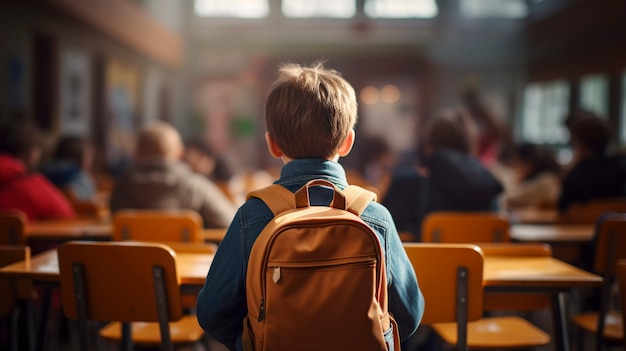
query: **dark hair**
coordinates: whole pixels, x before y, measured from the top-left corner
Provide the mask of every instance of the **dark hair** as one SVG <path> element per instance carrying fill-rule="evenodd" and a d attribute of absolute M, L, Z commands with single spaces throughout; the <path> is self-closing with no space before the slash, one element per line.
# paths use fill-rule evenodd
<path fill-rule="evenodd" d="M 592 112 L 588 110 L 581 108 L 577 107 L 569 110 L 567 114 L 563 120 L 563 125 L 572 133 L 574 125 L 578 122 L 584 119 L 589 118 L 595 118 L 599 117 Z"/>
<path fill-rule="evenodd" d="M 195 149 L 199 151 L 203 154 L 207 156 L 214 157 L 215 153 L 212 147 L 206 142 L 200 138 L 191 138 L 193 139 L 188 139 L 185 143 L 185 147 L 187 148 L 191 148 Z"/>
<path fill-rule="evenodd" d="M 38 147 L 42 146 L 42 132 L 37 128 L 28 120 L 12 120 L 0 126 L 0 152 L 4 152 L 16 157 L 20 157 L 25 154 Z"/>
<path fill-rule="evenodd" d="M 551 172 L 559 175 L 561 171 L 561 167 L 557 161 L 554 151 L 536 144 L 526 143 L 518 144 L 515 151 L 515 158 L 520 161 L 530 164 L 532 168 L 528 174 L 524 177 L 524 180 L 529 180 L 544 172 Z"/>
<path fill-rule="evenodd" d="M 471 127 L 471 122 L 465 110 L 461 109 L 452 109 L 448 110 L 443 110 L 427 121 L 423 127 L 421 145 L 425 148 L 431 148 L 435 151 L 442 150 L 452 150 L 468 154 L 472 152 L 474 139 L 473 131 Z"/>
<path fill-rule="evenodd" d="M 54 154 L 54 158 L 60 160 L 67 160 L 72 161 L 78 164 L 82 164 L 85 156 L 86 148 L 88 147 L 88 143 L 83 139 L 79 137 L 75 136 L 64 136 L 58 143 Z"/>
<path fill-rule="evenodd" d="M 610 142 L 611 132 L 609 121 L 605 118 L 589 116 L 576 121 L 572 124 L 572 140 L 576 141 L 596 157 L 599 157 L 606 153 Z"/>
<path fill-rule="evenodd" d="M 234 168 L 230 162 L 223 156 L 216 153 L 213 147 L 201 138 L 196 137 L 187 140 L 185 143 L 186 148 L 190 149 L 194 149 L 206 156 L 213 158 L 215 161 L 215 165 L 212 173 L 211 178 L 217 181 L 229 181 L 235 174 Z"/>

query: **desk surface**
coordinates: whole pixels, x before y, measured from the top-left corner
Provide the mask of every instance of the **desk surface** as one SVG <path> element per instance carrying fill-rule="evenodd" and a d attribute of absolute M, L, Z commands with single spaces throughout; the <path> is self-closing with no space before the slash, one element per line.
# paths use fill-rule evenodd
<path fill-rule="evenodd" d="M 28 224 L 26 228 L 26 238 L 30 240 L 53 240 L 64 241 L 81 239 L 84 240 L 111 240 L 112 234 L 112 223 L 94 220 L 76 219 L 78 220 L 57 220 L 35 221 Z M 220 242 L 226 233 L 226 228 L 218 228 L 216 229 L 203 229 L 203 234 L 205 241 Z"/>
<path fill-rule="evenodd" d="M 595 229 L 593 225 L 565 225 L 549 224 L 541 225 L 519 224 L 517 225 L 513 225 L 510 230 L 510 236 L 514 241 L 527 242 L 590 242 L 593 238 Z"/>
<path fill-rule="evenodd" d="M 583 286 L 590 287 L 600 286 L 602 283 L 602 277 L 592 273 L 584 271 L 564 262 L 552 257 L 521 257 L 499 256 L 485 256 L 484 263 L 484 283 L 486 287 L 531 287 L 540 289 L 544 288 L 548 289 L 553 288 L 567 288 Z"/>
<path fill-rule="evenodd" d="M 485 256 L 484 275 L 485 286 L 505 286 L 512 287 L 527 286 L 550 287 L 599 286 L 602 281 L 601 277 L 579 269 L 552 257 L 529 257 Z M 56 250 L 50 250 L 35 256 L 28 261 L 19 262 L 0 269 L 0 276 L 27 279 L 37 281 L 58 281 L 59 277 L 58 259 Z M 208 271 L 213 259 L 213 254 L 191 252 L 184 250 L 176 255 L 177 268 L 182 284 L 203 286 Z"/>
<path fill-rule="evenodd" d="M 520 208 L 518 209 L 512 209 L 508 214 L 510 218 L 512 223 L 529 224 L 552 224 L 556 223 L 559 217 L 559 214 L 557 210 L 544 209 L 530 208 Z"/>
<path fill-rule="evenodd" d="M 24 279 L 35 281 L 41 281 L 56 282 L 60 280 L 57 251 L 53 249 L 32 257 L 28 261 L 24 261 L 0 268 L 0 276 L 11 278 Z M 185 251 L 176 253 L 176 261 L 177 271 L 183 285 L 203 286 L 206 278 L 206 275 L 212 262 L 214 255 L 212 254 Z"/>

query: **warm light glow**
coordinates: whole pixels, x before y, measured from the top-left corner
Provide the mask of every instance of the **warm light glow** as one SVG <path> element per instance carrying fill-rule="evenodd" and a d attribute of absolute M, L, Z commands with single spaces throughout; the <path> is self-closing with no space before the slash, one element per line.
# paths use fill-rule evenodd
<path fill-rule="evenodd" d="M 373 86 L 366 86 L 361 90 L 360 97 L 361 102 L 368 105 L 376 104 L 379 100 L 380 99 L 379 92 L 377 88 Z"/>
<path fill-rule="evenodd" d="M 400 90 L 394 85 L 389 84 L 391 85 L 385 85 L 381 90 L 381 97 L 384 102 L 389 103 L 393 103 L 397 102 L 400 98 L 401 94 Z"/>

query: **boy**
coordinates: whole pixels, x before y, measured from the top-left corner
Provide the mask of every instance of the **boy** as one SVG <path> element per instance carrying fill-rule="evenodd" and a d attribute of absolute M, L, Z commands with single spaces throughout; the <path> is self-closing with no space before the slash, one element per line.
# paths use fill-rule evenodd
<path fill-rule="evenodd" d="M 112 213 L 121 209 L 186 209 L 198 212 L 202 218 L 204 227 L 209 228 L 223 228 L 227 227 L 235 212 L 235 207 L 217 186 L 207 178 L 195 173 L 181 160 L 184 152 L 184 148 L 178 131 L 170 124 L 159 121 L 146 126 L 138 133 L 134 164 L 127 172 L 117 179 L 111 194 L 110 207 Z"/>
<path fill-rule="evenodd" d="M 337 160 L 350 152 L 355 138 L 354 126 L 357 114 L 355 91 L 336 71 L 324 69 L 320 62 L 311 67 L 303 67 L 293 64 L 282 65 L 266 104 L 266 120 L 268 130 L 265 135 L 270 153 L 285 162 L 280 178 L 275 182 L 294 192 L 310 180 L 321 178 L 330 181 L 343 190 L 348 184 L 344 170 Z M 197 310 L 198 320 L 207 333 L 232 350 L 242 350 L 241 338 L 243 321 L 247 313 L 245 284 L 248 260 L 252 246 L 260 233 L 273 217 L 268 207 L 259 199 L 252 198 L 239 208 L 216 254 L 208 274 L 205 287 L 199 292 Z M 389 310 L 398 323 L 401 338 L 405 339 L 415 332 L 424 310 L 424 303 L 412 266 L 406 255 L 389 211 L 380 204 L 373 202 L 366 208 L 361 217 L 378 235 L 385 252 L 389 293 Z M 331 201 L 332 192 L 320 187 L 313 187 L 310 192 L 311 205 L 326 205 Z"/>

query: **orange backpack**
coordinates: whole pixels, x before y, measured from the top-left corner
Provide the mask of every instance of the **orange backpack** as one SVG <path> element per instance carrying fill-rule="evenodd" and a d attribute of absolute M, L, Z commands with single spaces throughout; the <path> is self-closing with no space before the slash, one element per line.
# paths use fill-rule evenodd
<path fill-rule="evenodd" d="M 388 311 L 386 274 L 384 257 L 378 236 L 359 216 L 376 195 L 357 186 L 350 186 L 342 191 L 326 180 L 312 180 L 294 194 L 278 184 L 249 193 L 247 198 L 256 197 L 264 201 L 276 216 L 263 230 L 252 247 L 247 269 L 246 286 L 248 314 L 244 321 L 243 343 L 245 351 L 305 350 L 400 350 L 400 343 L 397 325 Z M 322 186 L 335 189 L 331 206 L 310 206 L 308 189 L 313 186 Z M 393 341 L 393 346 L 385 341 L 385 336 Z"/>

